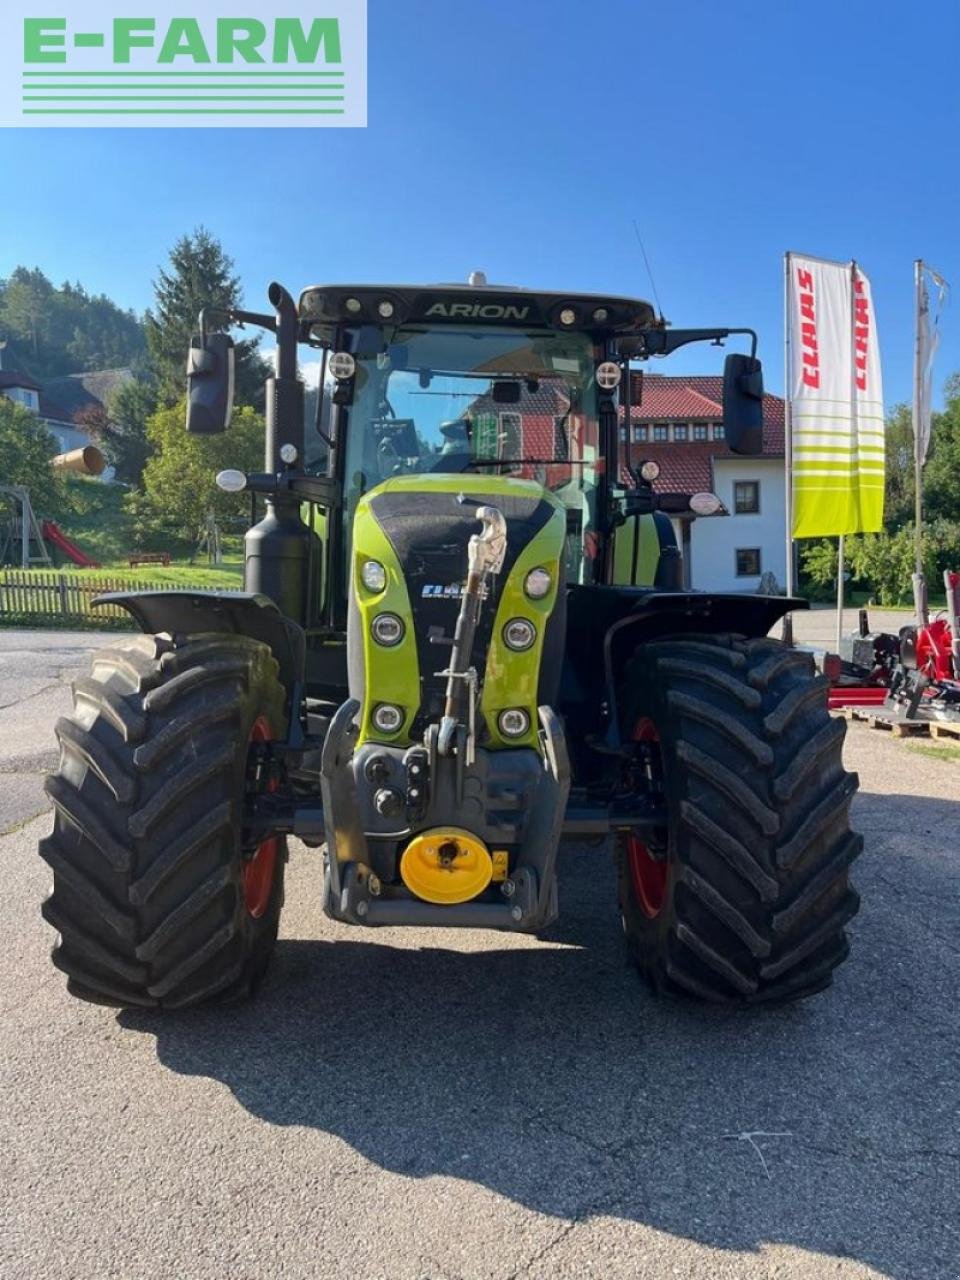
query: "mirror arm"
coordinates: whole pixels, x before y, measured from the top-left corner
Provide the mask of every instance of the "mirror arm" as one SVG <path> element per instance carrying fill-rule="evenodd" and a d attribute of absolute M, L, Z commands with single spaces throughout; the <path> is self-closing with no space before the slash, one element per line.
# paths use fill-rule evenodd
<path fill-rule="evenodd" d="M 202 340 L 205 346 L 207 335 L 214 329 L 210 318 L 218 317 L 241 327 L 248 324 L 275 332 L 277 328 L 277 322 L 275 318 L 265 314 L 250 312 L 242 309 L 224 308 L 213 306 L 208 306 L 203 308 L 199 314 L 199 328 Z"/>
<path fill-rule="evenodd" d="M 750 335 L 751 341 L 751 357 L 756 358 L 758 340 L 756 332 L 749 328 L 724 328 L 720 329 L 652 329 L 642 334 L 643 350 L 639 354 L 641 359 L 654 355 L 666 356 L 683 346 L 695 342 L 710 341 L 720 346 L 727 337 L 740 334 Z"/>

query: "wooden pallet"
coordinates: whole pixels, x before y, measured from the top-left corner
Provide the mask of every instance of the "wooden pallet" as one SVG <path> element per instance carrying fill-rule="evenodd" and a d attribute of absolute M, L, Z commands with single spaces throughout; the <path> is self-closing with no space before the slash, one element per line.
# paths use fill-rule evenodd
<path fill-rule="evenodd" d="M 930 732 L 933 738 L 937 739 L 957 741 L 960 740 L 960 721 L 932 721 L 930 724 Z"/>
<path fill-rule="evenodd" d="M 927 736 L 931 733 L 931 722 L 925 720 L 907 719 L 898 716 L 892 712 L 880 713 L 866 707 L 845 707 L 841 713 L 846 719 L 860 721 L 872 728 L 890 731 L 894 737 Z"/>

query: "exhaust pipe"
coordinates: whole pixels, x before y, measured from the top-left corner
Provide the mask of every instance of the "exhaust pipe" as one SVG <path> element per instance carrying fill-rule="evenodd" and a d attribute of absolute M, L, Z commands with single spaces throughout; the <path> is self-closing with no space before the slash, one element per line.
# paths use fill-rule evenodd
<path fill-rule="evenodd" d="M 91 476 L 100 476 L 106 468 L 106 459 L 100 450 L 93 445 L 89 445 L 56 455 L 51 461 L 51 465 L 54 471 Z"/>

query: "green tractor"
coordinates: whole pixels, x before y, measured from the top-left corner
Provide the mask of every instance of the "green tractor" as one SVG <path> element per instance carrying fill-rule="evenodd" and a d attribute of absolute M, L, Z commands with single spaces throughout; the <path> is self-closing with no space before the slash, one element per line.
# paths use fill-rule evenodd
<path fill-rule="evenodd" d="M 52 956 L 75 996 L 107 1004 L 176 1007 L 247 996 L 263 976 L 278 934 L 288 835 L 315 849 L 326 915 L 354 926 L 455 926 L 538 933 L 559 915 L 557 852 L 560 839 L 580 841 L 588 858 L 612 836 L 626 946 L 654 990 L 727 1004 L 780 1003 L 822 990 L 849 949 L 843 929 L 858 907 L 847 873 L 862 844 L 848 824 L 856 778 L 841 763 L 844 724 L 828 717 L 826 687 L 806 656 L 767 635 L 802 600 L 686 590 L 671 514 L 713 514 L 716 497 L 657 492 L 655 464 L 630 469 L 622 443 L 634 393 L 631 365 L 693 342 L 748 335 L 752 353 L 726 356 L 723 399 L 726 442 L 739 454 L 761 449 L 763 380 L 751 330 L 671 330 L 643 300 L 491 287 L 475 277 L 468 286 L 328 286 L 306 289 L 298 304 L 281 285 L 270 286 L 271 314 L 205 311 L 188 357 L 188 431 L 225 431 L 232 402 L 232 326 L 256 324 L 276 335 L 276 375 L 268 380 L 265 472 L 222 471 L 217 482 L 266 511 L 245 536 L 245 591 L 112 593 L 145 633 L 94 654 L 91 673 L 74 684 L 74 712 L 57 724 L 61 763 L 46 785 L 55 807 L 54 831 L 40 845 L 55 881 L 42 913 L 59 934 Z M 315 349 L 321 371 L 316 423 L 307 433 L 298 351 Z"/>

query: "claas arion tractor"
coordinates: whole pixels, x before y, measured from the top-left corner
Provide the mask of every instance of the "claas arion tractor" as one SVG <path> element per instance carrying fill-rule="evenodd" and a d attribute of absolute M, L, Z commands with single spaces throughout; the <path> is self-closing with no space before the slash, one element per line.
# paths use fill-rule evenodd
<path fill-rule="evenodd" d="M 806 656 L 767 636 L 773 624 L 802 600 L 686 590 L 673 519 L 718 512 L 717 498 L 658 491 L 655 463 L 629 468 L 623 444 L 636 390 L 630 366 L 694 342 L 749 337 L 752 353 L 726 355 L 723 400 L 725 439 L 734 453 L 757 453 L 762 445 L 762 375 L 751 330 L 669 329 L 643 300 L 491 287 L 473 277 L 469 286 L 309 287 L 298 301 L 275 283 L 269 313 L 205 311 L 188 357 L 187 430 L 205 435 L 228 427 L 232 396 L 232 326 L 258 325 L 276 336 L 276 371 L 266 384 L 266 459 L 263 473 L 221 472 L 222 489 L 248 493 L 266 514 L 245 534 L 245 590 L 113 593 L 144 633 L 94 654 L 90 674 L 75 682 L 73 713 L 59 722 L 60 766 L 48 782 L 55 827 L 40 848 L 55 877 L 43 914 L 60 935 L 52 955 L 76 997 L 119 1005 L 178 1007 L 245 996 L 263 976 L 277 937 L 289 836 L 314 849 L 325 914 L 351 926 L 449 926 L 538 933 L 559 915 L 558 842 L 572 838 L 591 859 L 613 838 L 625 943 L 654 990 L 728 1004 L 787 1001 L 823 989 L 848 950 L 844 927 L 858 906 L 847 872 L 862 843 L 848 825 L 856 778 L 840 762 L 844 724 L 828 717 L 826 683 Z M 306 432 L 300 348 L 321 364 L 317 422 Z"/>

